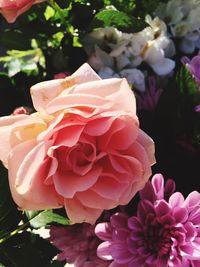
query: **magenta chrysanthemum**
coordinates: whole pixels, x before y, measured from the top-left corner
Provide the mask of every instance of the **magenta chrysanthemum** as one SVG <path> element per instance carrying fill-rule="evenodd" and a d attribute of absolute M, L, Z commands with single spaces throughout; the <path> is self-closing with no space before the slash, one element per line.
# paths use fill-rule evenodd
<path fill-rule="evenodd" d="M 105 267 L 109 266 L 109 262 L 103 260 L 97 257 L 96 251 L 97 247 L 100 243 L 100 240 L 95 236 L 94 231 L 94 226 L 84 223 L 82 224 L 76 224 L 63 227 L 52 226 L 50 229 L 50 237 L 49 239 L 54 246 L 58 248 L 62 252 L 57 256 L 57 260 L 62 261 L 67 261 L 68 263 L 72 263 L 76 267 Z"/>
<path fill-rule="evenodd" d="M 186 65 L 187 68 L 193 76 L 200 87 L 200 54 L 195 56 L 190 60 L 188 57 L 183 57 L 182 59 L 182 63 Z"/>
<path fill-rule="evenodd" d="M 142 199 L 139 203 L 136 216 L 129 217 L 121 213 L 117 213 L 112 216 L 109 223 L 101 223 L 97 225 L 95 231 L 96 235 L 104 241 L 97 249 L 97 253 L 99 257 L 105 260 L 114 260 L 109 266 L 114 267 L 187 267 L 191 266 L 196 267 L 200 267 L 200 193 L 194 191 L 184 200 L 183 196 L 180 192 L 173 193 L 174 189 L 174 184 L 170 181 L 164 186 L 163 176 L 159 175 L 155 175 L 151 183 L 148 183 L 146 187 L 141 194 Z"/>
<path fill-rule="evenodd" d="M 162 91 L 156 84 L 156 80 L 154 76 L 150 76 L 148 79 L 148 85 L 144 93 L 137 94 L 136 96 L 137 102 L 137 106 L 138 110 L 148 111 L 151 112 L 155 112 L 155 110 L 159 100 L 162 93 Z"/>

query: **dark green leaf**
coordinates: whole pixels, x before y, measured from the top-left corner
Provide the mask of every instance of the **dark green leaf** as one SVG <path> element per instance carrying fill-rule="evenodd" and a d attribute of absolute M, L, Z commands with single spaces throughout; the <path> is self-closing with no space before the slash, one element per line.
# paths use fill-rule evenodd
<path fill-rule="evenodd" d="M 20 220 L 21 216 L 21 214 L 17 209 L 13 201 L 11 196 L 8 182 L 7 171 L 1 164 L 0 167 L 0 215 L 0 238 L 2 238 L 7 232 L 16 228 Z"/>
<path fill-rule="evenodd" d="M 112 9 L 107 9 L 109 10 L 105 10 L 101 11 L 95 15 L 95 19 L 100 21 L 102 22 L 104 27 L 111 27 L 109 26 L 118 27 L 127 27 L 131 25 L 132 23 L 132 22 L 130 18 L 126 13 L 116 10 Z"/>
<path fill-rule="evenodd" d="M 2 33 L 0 36 L 0 46 L 2 46 L 9 50 L 10 49 L 16 49 L 21 50 L 30 49 L 30 42 L 21 32 L 13 31 L 9 31 Z"/>
<path fill-rule="evenodd" d="M 50 242 L 42 238 L 35 234 L 28 232 L 24 232 L 19 234 L 8 240 L 0 247 L 0 257 L 1 263 L 8 267 L 44 267 L 51 266 L 51 261 L 53 257 L 57 254 L 57 250 L 50 243 Z"/>

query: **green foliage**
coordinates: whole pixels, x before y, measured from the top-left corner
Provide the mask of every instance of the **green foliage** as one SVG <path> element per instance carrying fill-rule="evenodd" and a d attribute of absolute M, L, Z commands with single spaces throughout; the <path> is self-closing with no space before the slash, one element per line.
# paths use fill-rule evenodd
<path fill-rule="evenodd" d="M 146 25 L 145 21 L 140 19 L 133 16 L 129 16 L 126 12 L 120 11 L 116 9 L 111 6 L 110 8 L 102 10 L 96 14 L 90 26 L 90 28 L 109 27 L 115 27 L 125 32 L 137 32 L 144 29 Z"/>
<path fill-rule="evenodd" d="M 195 80 L 187 69 L 186 67 L 182 67 L 178 73 L 177 76 L 176 83 L 177 81 L 177 86 L 179 89 L 179 93 L 177 99 L 177 100 L 179 107 L 178 114 L 182 122 L 183 126 L 183 127 L 182 131 L 189 135 L 199 147 L 200 149 L 200 114 L 197 112 L 195 112 L 195 106 L 199 105 L 200 103 L 200 91 L 198 85 Z"/>
<path fill-rule="evenodd" d="M 154 15 L 154 13 L 158 6 L 161 2 L 168 2 L 168 0 L 141 0 L 143 1 L 139 0 L 135 0 L 135 5 L 136 7 L 134 11 L 135 11 L 134 14 L 137 14 L 143 18 L 148 14 L 153 15 Z"/>
<path fill-rule="evenodd" d="M 122 10 L 126 13 L 128 14 L 132 14 L 136 7 L 136 1 L 134 0 L 126 0 L 128 1 L 120 0 L 104 0 L 105 5 L 111 5 L 115 6 L 118 10 Z"/>
<path fill-rule="evenodd" d="M 4 237 L 8 232 L 16 228 L 21 218 L 21 212 L 18 211 L 16 206 L 13 201 L 11 196 L 8 182 L 7 171 L 1 164 L 0 167 L 0 215 L 0 239 Z"/>
<path fill-rule="evenodd" d="M 36 267 L 36 266 L 40 267 L 44 267 L 51 266 L 50 262 L 52 258 L 56 255 L 57 251 L 48 241 L 42 238 L 37 235 L 30 232 L 23 232 L 8 240 L 7 242 L 0 246 L 0 261 L 3 266 L 10 267 Z"/>
<path fill-rule="evenodd" d="M 70 223 L 66 216 L 64 217 L 56 213 L 52 210 L 45 210 L 41 212 L 35 211 L 26 211 L 25 213 L 28 219 L 29 219 L 30 225 L 34 228 L 39 228 L 50 224 L 55 223 L 62 225 L 67 225 Z"/>
<path fill-rule="evenodd" d="M 15 75 L 20 72 L 24 72 L 28 74 L 29 75 L 34 75 L 38 74 L 38 64 L 45 66 L 44 65 L 44 59 L 42 53 L 40 49 L 36 49 L 32 50 L 27 50 L 23 51 L 15 50 L 11 50 L 7 51 L 7 56 L 1 57 L 0 58 L 0 62 L 4 62 L 4 66 L 8 69 L 8 76 L 11 77 Z"/>
<path fill-rule="evenodd" d="M 107 9 L 109 10 L 105 10 L 101 11 L 95 15 L 95 18 L 98 20 L 102 21 L 104 27 L 108 27 L 111 26 L 120 28 L 121 27 L 126 27 L 131 25 L 131 20 L 128 15 L 123 12 L 113 9 Z"/>
<path fill-rule="evenodd" d="M 20 50 L 29 49 L 30 47 L 30 41 L 26 38 L 22 32 L 15 30 L 4 31 L 0 36 L 0 46 L 6 47 L 7 49 L 11 49 Z"/>

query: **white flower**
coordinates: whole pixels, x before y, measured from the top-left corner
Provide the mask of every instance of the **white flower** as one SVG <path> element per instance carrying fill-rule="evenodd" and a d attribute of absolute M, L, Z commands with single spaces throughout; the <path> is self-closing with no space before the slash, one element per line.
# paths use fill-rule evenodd
<path fill-rule="evenodd" d="M 145 90 L 145 77 L 142 71 L 139 70 L 135 68 L 125 69 L 124 69 L 117 73 L 111 68 L 107 67 L 102 67 L 99 71 L 98 73 L 99 75 L 102 79 L 113 78 L 113 77 L 118 78 L 126 78 L 129 84 L 136 88 L 137 89 L 141 92 L 144 92 Z"/>
<path fill-rule="evenodd" d="M 171 27 L 171 31 L 174 37 L 183 37 L 187 34 L 199 29 L 200 27 L 200 1 L 198 0 L 171 0 L 167 4 L 161 3 L 155 12 L 157 16 L 158 16 L 162 19 Z"/>
<path fill-rule="evenodd" d="M 171 25 L 179 23 L 182 19 L 184 15 L 182 11 L 181 0 L 177 0 L 173 1 L 174 0 L 170 1 L 166 4 L 167 3 L 161 3 L 158 7 L 156 11 L 156 15 L 161 19 L 167 22 L 168 25 Z"/>
<path fill-rule="evenodd" d="M 109 67 L 103 67 L 99 70 L 98 74 L 102 79 L 106 79 L 116 77 L 114 78 L 119 78 L 120 76 L 116 73 L 115 73 L 113 69 Z"/>
<path fill-rule="evenodd" d="M 89 56 L 87 61 L 89 65 L 91 65 L 94 69 L 98 71 L 98 70 L 104 66 L 107 66 L 112 68 L 114 64 L 114 59 L 96 45 L 95 44 L 94 51 L 90 56 Z"/>
<path fill-rule="evenodd" d="M 172 34 L 177 37 L 182 37 L 186 35 L 189 31 L 190 27 L 188 23 L 189 22 L 183 21 L 179 23 L 175 25 L 175 26 L 171 28 Z"/>
<path fill-rule="evenodd" d="M 192 54 L 195 50 L 196 49 L 200 49 L 200 35 L 199 31 L 195 31 L 193 32 L 188 34 L 182 39 L 180 43 L 180 47 L 181 51 L 187 54 Z"/>
<path fill-rule="evenodd" d="M 82 41 L 84 46 L 84 48 L 88 54 L 89 55 L 94 50 L 94 46 L 96 45 L 100 47 L 108 46 L 108 47 L 113 45 L 117 43 L 121 40 L 122 32 L 120 31 L 116 28 L 112 27 L 107 27 L 109 28 L 103 28 L 97 29 L 86 35 Z"/>
<path fill-rule="evenodd" d="M 151 68 L 159 75 L 160 75 L 160 76 L 169 74 L 174 68 L 175 66 L 175 62 L 172 60 L 167 58 L 163 58 L 162 60 L 154 64 L 151 64 Z"/>
<path fill-rule="evenodd" d="M 121 78 L 125 77 L 127 80 L 129 84 L 131 84 L 137 89 L 141 92 L 144 92 L 145 90 L 145 78 L 143 72 L 138 69 L 134 68 L 136 69 L 125 69 L 120 72 L 120 74 Z"/>

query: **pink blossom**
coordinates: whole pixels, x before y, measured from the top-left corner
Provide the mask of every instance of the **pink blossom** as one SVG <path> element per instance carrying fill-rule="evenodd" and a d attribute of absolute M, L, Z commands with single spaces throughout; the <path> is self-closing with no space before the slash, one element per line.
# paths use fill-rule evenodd
<path fill-rule="evenodd" d="M 113 260 L 109 267 L 158 267 L 190 267 L 188 266 L 196 267 L 200 266 L 200 193 L 193 191 L 185 200 L 182 194 L 178 192 L 174 193 L 174 186 L 172 182 L 168 182 L 164 187 L 164 181 L 161 175 L 153 176 L 152 182 L 147 184 L 141 195 L 142 199 L 138 206 L 136 216 L 129 216 L 120 212 L 113 215 L 108 223 L 101 223 L 96 226 L 95 232 L 98 237 L 104 241 L 103 243 L 98 246 L 97 253 L 99 257 L 105 260 Z M 167 192 L 168 194 L 167 199 L 165 193 Z"/>
<path fill-rule="evenodd" d="M 21 210 L 38 210 L 65 207 L 68 216 L 72 222 L 87 222 L 94 223 L 103 210 L 111 209 L 119 205 L 126 205 L 140 189 L 144 187 L 151 174 L 151 165 L 155 162 L 154 155 L 154 144 L 151 138 L 139 129 L 139 123 L 136 114 L 135 98 L 126 80 L 116 78 L 103 80 L 85 63 L 81 68 L 72 75 L 65 78 L 39 83 L 31 88 L 31 94 L 36 112 L 29 115 L 25 114 L 0 118 L 0 158 L 8 169 L 11 192 L 14 200 Z"/>
<path fill-rule="evenodd" d="M 110 263 L 99 258 L 96 253 L 97 246 L 102 242 L 97 238 L 94 232 L 94 226 L 84 223 L 80 224 L 71 225 L 63 227 L 52 226 L 50 229 L 50 237 L 49 239 L 54 246 L 58 248 L 61 252 L 57 255 L 57 260 L 61 261 L 65 261 L 68 263 L 72 263 L 76 267 L 107 267 Z"/>
<path fill-rule="evenodd" d="M 33 5 L 45 1 L 43 0 L 1 0 L 0 3 L 0 12 L 5 18 L 9 23 L 14 23 L 18 16 L 27 11 Z"/>
<path fill-rule="evenodd" d="M 142 110 L 152 112 L 154 112 L 156 108 L 158 102 L 162 93 L 162 90 L 156 86 L 156 82 L 155 77 L 152 76 L 148 78 L 148 85 L 144 93 L 137 94 L 137 102 L 138 110 Z"/>

